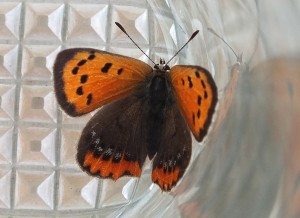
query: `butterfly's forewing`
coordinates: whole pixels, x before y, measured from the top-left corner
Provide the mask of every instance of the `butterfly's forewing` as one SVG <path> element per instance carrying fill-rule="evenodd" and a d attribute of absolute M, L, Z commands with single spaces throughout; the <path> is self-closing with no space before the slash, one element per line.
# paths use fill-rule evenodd
<path fill-rule="evenodd" d="M 172 87 L 176 97 L 177 103 L 185 117 L 186 120 L 197 141 L 201 141 L 207 133 L 209 126 L 210 125 L 217 101 L 217 88 L 213 79 L 210 73 L 205 69 L 201 67 L 197 66 L 192 66 L 178 65 L 171 68 L 170 74 Z"/>
<path fill-rule="evenodd" d="M 143 109 L 142 109 L 144 102 L 141 98 L 130 95 L 130 96 L 103 107 L 88 123 L 84 129 L 78 144 L 78 148 L 77 159 L 79 164 L 83 170 L 92 175 L 104 178 L 110 178 L 115 180 L 122 176 L 140 176 L 142 167 L 143 164 L 147 155 L 146 144 L 146 138 L 142 124 Z"/>
<path fill-rule="evenodd" d="M 160 188 L 164 191 L 170 191 L 172 187 L 174 187 L 183 175 L 189 163 L 191 155 L 191 135 L 187 125 L 178 107 L 174 104 L 171 108 L 167 109 L 165 113 L 165 120 L 160 142 L 157 153 L 153 161 L 152 180 L 154 183 L 158 184 Z"/>
<path fill-rule="evenodd" d="M 58 101 L 64 111 L 72 116 L 78 116 L 89 112 L 105 104 L 121 98 L 128 95 L 133 92 L 140 83 L 146 79 L 144 78 L 152 72 L 152 68 L 144 62 L 135 59 L 98 50 L 85 48 L 66 49 L 58 54 L 54 66 L 54 78 L 55 90 Z"/>

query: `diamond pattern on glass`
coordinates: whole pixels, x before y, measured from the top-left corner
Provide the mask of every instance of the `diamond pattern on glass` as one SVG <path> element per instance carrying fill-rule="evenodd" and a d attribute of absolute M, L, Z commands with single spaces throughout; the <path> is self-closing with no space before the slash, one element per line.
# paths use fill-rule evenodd
<path fill-rule="evenodd" d="M 0 186 L 1 190 L 0 197 L 0 208 L 10 208 L 10 189 L 11 183 L 10 185 L 11 179 L 11 171 L 4 170 L 0 170 Z"/>
<path fill-rule="evenodd" d="M 111 38 L 112 42 L 129 42 L 131 43 L 127 36 L 113 23 L 115 22 L 120 22 L 125 28 L 126 26 L 126 30 L 134 40 L 137 44 L 149 43 L 148 14 L 148 10 L 144 8 L 140 8 L 125 6 L 113 6 L 112 15 L 112 19 L 113 21 L 111 25 L 112 30 L 111 31 Z"/>
<path fill-rule="evenodd" d="M 20 16 L 21 12 L 21 3 L 17 3 L 1 2 L 0 13 L 0 39 L 18 39 L 19 37 Z"/>
<path fill-rule="evenodd" d="M 177 39 L 175 30 L 174 21 L 171 19 L 166 18 L 161 15 L 157 15 L 154 23 L 155 39 L 155 46 L 159 47 L 164 46 L 169 49 L 175 49 L 177 44 Z M 163 23 L 159 22 L 161 19 L 165 19 Z"/>
<path fill-rule="evenodd" d="M 12 144 L 13 136 L 13 128 L 11 127 L 0 127 L 0 164 L 8 164 L 12 162 L 12 150 L 13 142 Z"/>
<path fill-rule="evenodd" d="M 0 78 L 3 79 L 10 79 L 15 78 L 16 73 L 17 69 L 18 53 L 18 46 L 12 45 L 1 45 L 0 48 Z"/>
<path fill-rule="evenodd" d="M 48 40 L 54 41 L 61 40 L 64 6 L 63 4 L 55 4 L 49 3 L 45 4 L 39 3 L 27 3 L 26 6 L 25 21 L 24 38 L 28 40 L 45 40 L 50 41 Z"/>
<path fill-rule="evenodd" d="M 108 9 L 108 5 L 94 4 L 71 4 L 70 6 L 68 27 L 67 34 L 67 39 L 71 41 L 85 42 L 94 41 L 99 42 L 100 39 L 104 43 L 106 40 L 106 25 Z"/>
<path fill-rule="evenodd" d="M 76 156 L 77 142 L 78 142 L 81 131 L 82 130 L 71 130 L 63 129 L 61 135 L 62 140 L 61 149 L 61 165 L 64 167 L 72 167 L 79 168 L 77 163 L 76 160 Z"/>
<path fill-rule="evenodd" d="M 28 208 L 39 209 L 53 209 L 54 203 L 53 204 L 54 180 L 54 173 L 41 171 L 32 171 L 18 170 L 16 173 L 16 181 L 15 204 L 16 209 L 24 209 Z"/>
<path fill-rule="evenodd" d="M 0 120 L 12 120 L 14 116 L 14 115 L 15 107 L 14 109 L 15 103 L 15 85 L 1 85 L 0 88 Z"/>
<path fill-rule="evenodd" d="M 132 194 L 132 188 L 128 189 L 124 188 L 128 184 L 131 184 L 132 182 L 136 182 L 137 178 L 124 177 L 122 177 L 115 181 L 111 180 L 103 180 L 102 190 L 102 194 L 100 200 L 100 207 L 113 206 L 115 205 L 127 203 L 129 200 L 128 196 Z M 128 186 L 131 187 L 130 185 Z"/>
<path fill-rule="evenodd" d="M 17 160 L 18 164 L 25 165 L 55 165 L 55 131 L 47 128 L 42 128 L 30 127 L 26 128 L 24 127 L 19 129 L 19 134 L 17 148 L 18 146 L 17 153 Z"/>
<path fill-rule="evenodd" d="M 52 70 L 54 61 L 56 56 L 60 49 L 59 47 L 55 46 L 48 46 L 42 45 L 44 46 L 36 45 L 32 45 L 30 46 L 25 46 L 23 50 L 22 61 L 22 70 L 21 68 L 22 74 L 24 79 L 35 80 L 50 80 L 52 77 Z"/>
<path fill-rule="evenodd" d="M 20 118 L 24 121 L 48 122 L 53 122 L 55 118 L 56 114 L 57 107 L 55 97 L 53 91 L 51 87 L 35 86 L 23 86 L 22 91 L 21 89 L 20 104 Z M 40 103 L 39 104 L 37 99 L 42 99 L 41 98 L 43 99 L 43 107 L 40 107 Z M 42 101 L 40 100 L 38 101 L 40 102 Z"/>
<path fill-rule="evenodd" d="M 64 210 L 71 209 L 75 208 L 80 209 L 94 208 L 95 207 L 97 192 L 98 182 L 97 178 L 90 177 L 82 173 L 75 173 L 61 172 L 60 176 L 59 185 L 60 185 L 59 190 L 59 205 L 58 203 L 59 210 Z"/>

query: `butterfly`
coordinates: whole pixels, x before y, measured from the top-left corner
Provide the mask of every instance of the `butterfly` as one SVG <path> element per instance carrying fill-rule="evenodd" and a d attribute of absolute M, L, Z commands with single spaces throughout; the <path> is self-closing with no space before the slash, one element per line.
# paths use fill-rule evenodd
<path fill-rule="evenodd" d="M 54 87 L 58 103 L 67 114 L 74 117 L 83 115 L 102 107 L 99 111 L 92 117 L 83 130 L 78 143 L 77 154 L 77 160 L 82 170 L 93 176 L 116 180 L 123 176 L 129 176 L 140 177 L 143 165 L 147 157 L 152 160 L 152 181 L 158 185 L 162 191 L 170 191 L 180 180 L 189 164 L 192 150 L 192 133 L 197 141 L 202 141 L 208 131 L 214 113 L 217 100 L 217 87 L 210 73 L 205 69 L 199 66 L 185 65 L 177 65 L 171 68 L 162 58 L 159 64 L 155 64 L 153 68 L 142 61 L 129 57 L 90 48 L 70 48 L 62 51 L 57 55 L 54 66 Z M 133 42 L 139 48 L 120 24 L 116 22 L 116 24 Z M 189 40 L 174 56 L 197 34 L 197 30 Z"/>

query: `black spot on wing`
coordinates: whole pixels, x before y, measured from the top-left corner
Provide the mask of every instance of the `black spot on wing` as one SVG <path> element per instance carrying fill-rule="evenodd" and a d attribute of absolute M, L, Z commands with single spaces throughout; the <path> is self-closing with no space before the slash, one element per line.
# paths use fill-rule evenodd
<path fill-rule="evenodd" d="M 204 89 L 206 89 L 206 86 L 204 81 L 202 80 L 201 79 L 201 84 Z"/>
<path fill-rule="evenodd" d="M 94 54 L 90 54 L 92 55 L 89 55 L 88 60 L 93 60 L 96 56 Z"/>
<path fill-rule="evenodd" d="M 92 98 L 92 94 L 90 94 L 92 93 L 88 94 L 87 99 L 87 103 L 85 104 L 90 105 L 91 104 Z"/>
<path fill-rule="evenodd" d="M 195 76 L 198 78 L 200 78 L 200 74 L 199 71 L 195 71 Z"/>
<path fill-rule="evenodd" d="M 117 74 L 119 75 L 123 72 L 123 68 L 119 68 L 121 69 L 118 69 Z"/>
<path fill-rule="evenodd" d="M 133 162 L 137 161 L 137 157 L 131 153 L 129 152 L 125 152 L 124 156 L 124 160 L 127 161 L 133 161 Z"/>
<path fill-rule="evenodd" d="M 104 152 L 101 159 L 105 161 L 111 160 L 110 159 L 112 155 L 112 153 L 106 152 Z M 110 149 L 112 148 L 107 148 Z"/>
<path fill-rule="evenodd" d="M 114 155 L 112 161 L 114 163 L 119 163 L 120 162 L 122 158 L 122 154 L 123 154 L 121 150 L 120 149 L 116 149 L 116 152 L 115 150 Z"/>
<path fill-rule="evenodd" d="M 93 150 L 92 151 L 95 158 L 99 158 L 103 153 L 104 150 L 102 146 L 99 146 L 99 147 Z"/>
<path fill-rule="evenodd" d="M 82 86 L 81 86 L 77 88 L 76 93 L 78 95 L 83 95 L 83 91 Z"/>
<path fill-rule="evenodd" d="M 198 94 L 197 102 L 199 106 L 201 105 L 202 97 L 199 95 Z"/>
<path fill-rule="evenodd" d="M 200 118 L 201 112 L 200 114 L 200 109 L 198 109 L 197 114 L 198 120 Z"/>
<path fill-rule="evenodd" d="M 189 86 L 191 89 L 193 86 L 192 80 L 190 76 L 186 77 L 188 78 Z"/>
<path fill-rule="evenodd" d="M 112 63 L 107 63 L 102 67 L 101 72 L 103 73 L 107 73 L 111 67 L 112 65 Z"/>
<path fill-rule="evenodd" d="M 204 98 L 207 99 L 208 95 L 206 89 L 204 92 Z"/>
<path fill-rule="evenodd" d="M 72 74 L 75 75 L 78 73 L 79 67 L 74 67 L 72 70 Z"/>
<path fill-rule="evenodd" d="M 88 61 L 84 59 L 80 61 L 77 63 L 77 66 L 81 66 L 85 64 L 85 63 Z"/>
<path fill-rule="evenodd" d="M 85 83 L 87 81 L 88 77 L 88 75 L 82 75 L 80 79 L 81 84 L 82 83 Z"/>

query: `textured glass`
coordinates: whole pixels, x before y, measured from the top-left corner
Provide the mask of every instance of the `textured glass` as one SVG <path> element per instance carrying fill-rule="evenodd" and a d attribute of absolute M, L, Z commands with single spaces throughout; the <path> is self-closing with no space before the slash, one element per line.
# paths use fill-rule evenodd
<path fill-rule="evenodd" d="M 0 217 L 81 217 L 85 218 L 112 217 L 156 217 L 255 218 L 262 217 L 279 218 L 283 217 L 294 218 L 300 217 L 300 149 L 299 145 L 300 113 L 299 95 L 300 91 L 300 50 L 299 1 L 265 0 L 261 1 L 241 0 L 223 0 L 219 1 L 203 0 L 84 0 L 57 0 L 53 1 L 33 0 L 16 1 L 0 0 Z M 193 151 L 191 163 L 180 183 L 169 193 L 163 193 L 151 180 L 151 161 L 146 161 L 141 178 L 121 178 L 115 182 L 111 180 L 101 180 L 87 175 L 80 170 L 75 159 L 76 147 L 82 128 L 95 112 L 74 119 L 63 113 L 57 104 L 53 88 L 53 63 L 58 52 L 66 48 L 77 47 L 91 47 L 137 58 L 147 63 L 152 64 L 115 25 L 115 21 L 120 22 L 131 36 L 147 54 L 157 63 L 160 57 L 169 60 L 196 29 L 200 30 L 198 35 L 170 64 L 202 65 L 211 72 L 218 86 L 219 102 L 209 133 L 202 143 L 193 142 Z M 238 57 L 219 39 L 207 29 L 212 29 L 224 38 L 235 51 Z"/>

